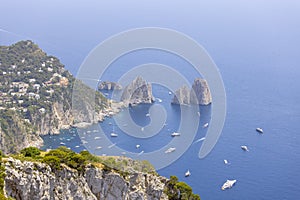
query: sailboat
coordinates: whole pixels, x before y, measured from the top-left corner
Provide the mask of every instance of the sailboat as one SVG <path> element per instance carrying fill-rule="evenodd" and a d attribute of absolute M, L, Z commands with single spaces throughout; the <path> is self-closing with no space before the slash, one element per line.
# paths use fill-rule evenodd
<path fill-rule="evenodd" d="M 117 137 L 119 135 L 114 132 L 114 127 L 113 125 L 113 130 L 110 135 L 112 137 Z"/>
<path fill-rule="evenodd" d="M 191 174 L 189 170 L 187 170 L 185 174 L 185 177 L 189 177 Z"/>

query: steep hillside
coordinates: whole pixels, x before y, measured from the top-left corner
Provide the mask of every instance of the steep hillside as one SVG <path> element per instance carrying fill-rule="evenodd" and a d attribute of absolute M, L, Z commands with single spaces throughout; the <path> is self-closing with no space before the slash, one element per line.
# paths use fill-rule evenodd
<path fill-rule="evenodd" d="M 93 123 L 101 120 L 106 114 L 110 112 L 110 102 L 100 93 L 95 91 L 76 80 L 77 87 L 79 84 L 83 91 L 95 93 L 95 99 L 92 105 L 81 99 L 81 106 L 85 112 L 83 114 L 76 110 L 72 110 L 72 89 L 75 79 L 64 67 L 56 57 L 48 55 L 44 52 L 35 44 L 31 41 L 22 41 L 10 46 L 0 46 L 0 148 L 5 152 L 15 152 L 29 145 L 39 146 L 43 142 L 38 135 L 47 134 L 54 134 L 59 133 L 60 129 L 67 128 L 72 125 L 84 122 L 87 123 Z"/>

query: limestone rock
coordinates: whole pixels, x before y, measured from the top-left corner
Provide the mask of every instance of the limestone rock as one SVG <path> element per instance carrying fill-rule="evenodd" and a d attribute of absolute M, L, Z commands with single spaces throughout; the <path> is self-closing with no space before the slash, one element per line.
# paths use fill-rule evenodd
<path fill-rule="evenodd" d="M 6 174 L 5 179 L 5 195 L 16 199 L 17 200 L 50 200 L 54 199 L 65 200 L 69 199 L 84 200 L 130 200 L 134 199 L 151 200 L 168 200 L 167 196 L 163 191 L 168 180 L 165 178 L 160 176 L 138 172 L 132 173 L 124 176 L 112 171 L 106 171 L 88 164 L 83 173 L 78 173 L 80 172 L 63 165 L 61 170 L 53 170 L 46 164 L 35 162 L 22 161 L 12 158 L 8 158 L 5 164 L 5 170 Z"/>
<path fill-rule="evenodd" d="M 186 86 L 184 86 L 180 88 L 176 91 L 172 101 L 172 103 L 177 104 L 190 104 L 190 89 Z"/>
<path fill-rule="evenodd" d="M 200 78 L 196 78 L 192 86 L 191 97 L 191 104 L 207 105 L 211 103 L 212 101 L 211 95 L 208 84 L 206 80 Z"/>
<path fill-rule="evenodd" d="M 123 87 L 119 84 L 114 82 L 106 81 L 101 82 L 98 86 L 98 89 L 101 90 L 121 90 L 122 88 Z"/>
<path fill-rule="evenodd" d="M 141 76 L 139 76 L 131 82 L 128 86 L 126 86 L 122 94 L 121 99 L 126 105 L 134 105 L 142 103 L 153 103 L 155 99 L 153 96 L 152 92 L 152 88 L 151 84 L 146 82 Z"/>
<path fill-rule="evenodd" d="M 206 80 L 200 78 L 196 78 L 193 83 L 191 91 L 187 86 L 184 86 L 180 88 L 176 91 L 172 101 L 172 103 L 176 104 L 187 105 L 191 104 L 208 105 L 212 102 L 211 94 Z"/>

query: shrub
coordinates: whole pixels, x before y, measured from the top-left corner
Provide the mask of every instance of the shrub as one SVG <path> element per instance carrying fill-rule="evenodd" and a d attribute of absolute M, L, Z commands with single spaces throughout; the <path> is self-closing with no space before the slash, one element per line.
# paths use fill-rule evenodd
<path fill-rule="evenodd" d="M 21 154 L 22 154 L 26 157 L 31 157 L 33 158 L 39 155 L 40 155 L 40 150 L 38 148 L 34 147 L 30 147 L 26 148 L 22 150 L 21 149 Z"/>
<path fill-rule="evenodd" d="M 59 170 L 60 168 L 60 159 L 58 157 L 54 156 L 46 156 L 43 158 L 43 162 L 49 165 L 52 169 Z"/>

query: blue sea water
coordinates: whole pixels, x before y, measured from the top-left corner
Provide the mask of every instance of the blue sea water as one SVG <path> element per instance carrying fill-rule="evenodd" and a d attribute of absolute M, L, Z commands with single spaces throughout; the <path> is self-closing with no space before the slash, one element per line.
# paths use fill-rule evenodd
<path fill-rule="evenodd" d="M 198 152 L 202 142 L 191 145 L 185 154 L 171 165 L 158 171 L 163 176 L 177 175 L 181 181 L 185 181 L 193 187 L 194 192 L 200 194 L 201 199 L 208 200 L 263 199 L 267 200 L 276 199 L 297 200 L 300 195 L 300 155 L 300 127 L 300 104 L 299 33 L 299 2 L 292 0 L 280 1 L 276 0 L 252 1 L 231 0 L 222 2 L 218 0 L 185 2 L 152 0 L 148 2 L 136 1 L 131 4 L 127 1 L 121 2 L 114 1 L 108 2 L 75 4 L 65 1 L 64 3 L 56 2 L 37 3 L 33 1 L 19 2 L 11 1 L 1 4 L 0 21 L 1 26 L 0 39 L 1 44 L 9 44 L 22 39 L 31 39 L 38 43 L 45 51 L 58 57 L 75 76 L 84 58 L 95 45 L 114 34 L 132 28 L 148 26 L 154 26 L 170 28 L 186 33 L 205 47 L 217 64 L 224 82 L 227 98 L 227 112 L 225 124 L 220 139 L 210 154 L 201 161 L 198 157 Z M 45 148 L 54 148 L 64 144 L 78 152 L 97 142 L 98 132 L 92 132 L 100 126 L 109 134 L 114 128 L 120 137 L 112 138 L 112 142 L 129 151 L 138 152 L 142 150 L 151 151 L 164 145 L 171 140 L 170 133 L 176 130 L 180 117 L 180 108 L 168 104 L 171 98 L 166 88 L 155 86 L 153 90 L 155 96 L 161 98 L 168 115 L 168 125 L 155 137 L 141 141 L 122 134 L 111 118 L 91 128 L 91 132 L 79 136 L 75 130 L 65 131 L 60 135 L 45 136 Z M 175 68 L 191 82 L 199 76 L 185 60 L 162 52 L 144 51 L 127 55 L 112 64 L 102 79 L 115 81 L 129 69 L 140 64 L 154 62 L 169 65 Z M 131 110 L 131 115 L 137 124 L 143 126 L 150 122 L 146 115 L 150 106 L 142 105 Z M 210 118 L 211 107 L 201 107 L 200 127 L 195 139 L 196 140 L 205 136 L 206 130 L 201 128 Z M 222 192 L 220 187 L 227 179 L 237 179 L 237 184 L 231 189 Z M 255 127 L 262 127 L 265 132 L 261 135 L 255 131 Z M 242 152 L 240 145 L 247 145 L 250 152 Z M 184 174 L 188 168 L 193 175 L 185 179 Z M 230 165 L 224 165 L 223 159 L 229 160 Z M 134 147 L 137 143 L 141 144 L 140 150 Z M 83 140 L 89 141 L 85 147 L 82 143 Z M 101 149 L 94 152 L 101 154 Z"/>
<path fill-rule="evenodd" d="M 300 83 L 297 71 L 288 71 L 265 67 L 259 68 L 231 68 L 225 69 L 220 66 L 226 88 L 227 96 L 227 113 L 225 125 L 218 143 L 210 154 L 202 160 L 197 157 L 202 142 L 193 143 L 183 156 L 167 167 L 157 171 L 164 176 L 175 175 L 192 186 L 195 193 L 200 194 L 202 199 L 248 199 L 252 198 L 265 199 L 297 199 L 300 194 L 298 187 L 300 162 L 299 157 L 300 150 L 298 145 L 300 141 L 298 124 L 300 120 L 300 107 L 298 103 L 300 96 L 296 89 Z M 159 98 L 163 101 L 154 103 L 164 105 L 167 115 L 167 124 L 158 135 L 145 139 L 134 138 L 123 133 L 115 124 L 113 118 L 108 118 L 99 124 L 91 127 L 81 140 L 76 134 L 67 132 L 57 136 L 45 136 L 45 148 L 53 148 L 59 146 L 61 141 L 77 152 L 87 148 L 93 153 L 101 155 L 106 152 L 93 148 L 98 145 L 95 139 L 100 133 L 92 131 L 100 126 L 108 136 L 113 130 L 120 135 L 111 139 L 112 143 L 125 150 L 137 153 L 143 151 L 150 152 L 165 146 L 171 139 L 170 134 L 178 129 L 178 125 L 180 121 L 180 107 L 169 103 L 173 96 L 168 94 L 168 89 L 158 85 L 153 85 L 154 96 Z M 104 80 L 115 80 L 130 68 L 126 66 L 135 66 L 144 62 L 156 62 L 168 64 L 180 71 L 191 81 L 198 76 L 187 62 L 171 54 L 159 51 L 148 50 L 141 52 L 135 52 L 121 58 L 114 63 L 102 78 Z M 149 111 L 150 105 L 141 105 L 129 108 L 132 119 L 140 126 L 145 126 L 149 123 L 149 119 L 146 115 Z M 211 119 L 211 106 L 200 106 L 201 114 L 199 128 L 194 141 L 206 136 L 206 130 L 202 126 Z M 220 188 L 227 179 L 236 179 L 238 183 L 231 189 L 222 192 Z M 255 131 L 256 126 L 264 128 L 264 134 L 260 134 Z M 249 153 L 241 150 L 240 145 L 248 145 Z M 187 178 L 183 176 L 188 168 L 193 175 Z M 124 67 L 114 72 L 114 68 L 120 66 Z M 224 164 L 223 159 L 229 160 L 229 165 Z M 136 150 L 135 144 L 141 144 L 140 148 Z M 89 142 L 84 145 L 83 140 Z M 67 138 L 72 139 L 67 142 Z"/>

